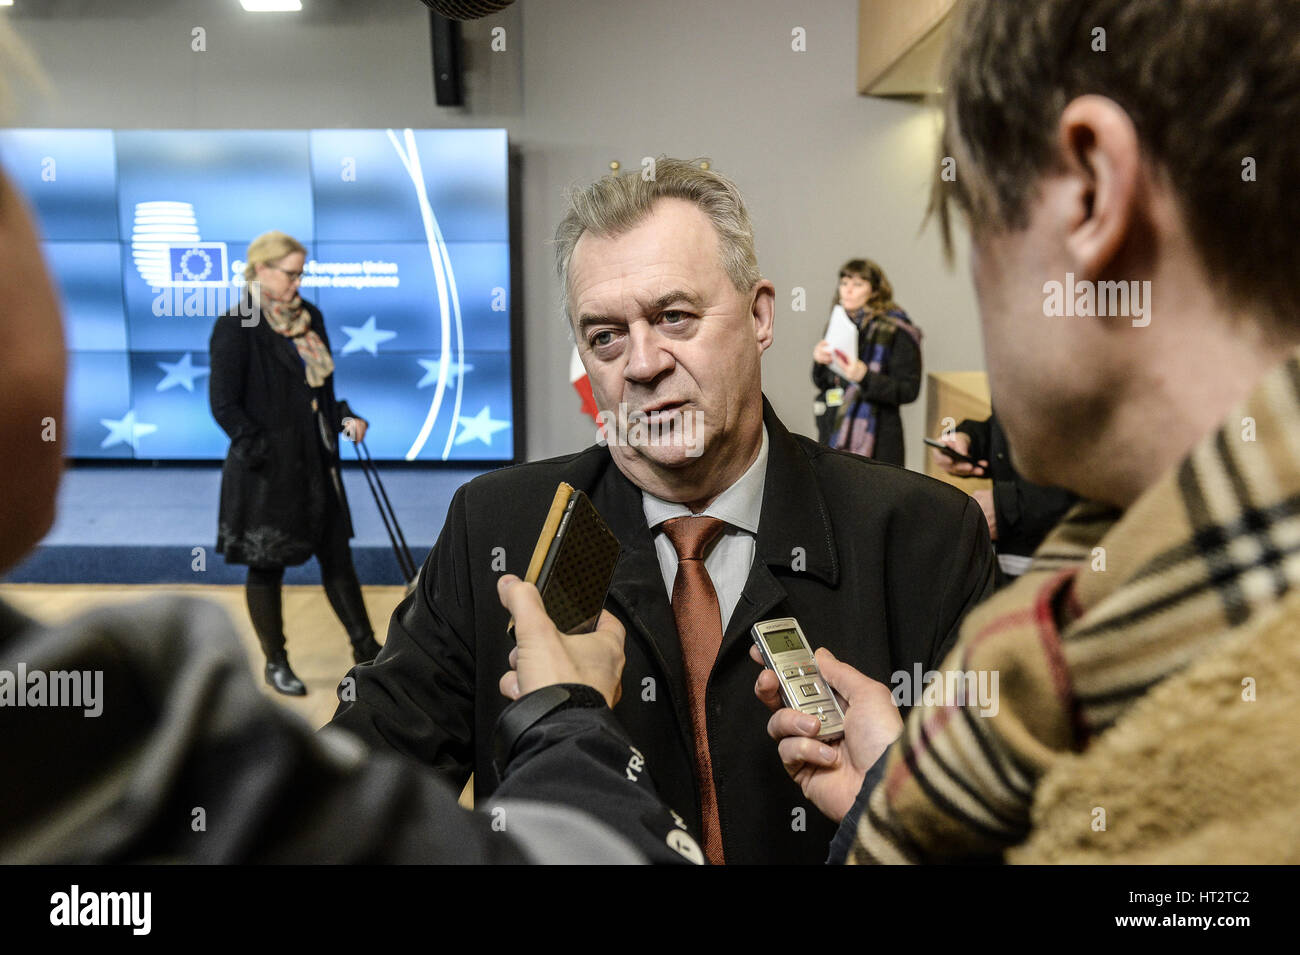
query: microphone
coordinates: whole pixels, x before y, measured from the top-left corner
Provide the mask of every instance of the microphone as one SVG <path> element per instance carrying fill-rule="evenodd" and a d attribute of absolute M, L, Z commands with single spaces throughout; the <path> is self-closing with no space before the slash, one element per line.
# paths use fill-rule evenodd
<path fill-rule="evenodd" d="M 441 16 L 454 21 L 473 20 L 499 12 L 509 6 L 515 0 L 423 0 L 426 6 Z"/>

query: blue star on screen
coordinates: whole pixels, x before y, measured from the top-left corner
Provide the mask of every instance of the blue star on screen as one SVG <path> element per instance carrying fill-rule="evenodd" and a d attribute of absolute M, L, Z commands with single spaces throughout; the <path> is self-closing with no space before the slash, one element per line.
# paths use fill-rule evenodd
<path fill-rule="evenodd" d="M 100 424 L 109 429 L 109 433 L 102 441 L 100 448 L 108 448 L 120 443 L 129 444 L 134 450 L 138 451 L 138 438 L 157 432 L 158 428 L 155 424 L 143 423 L 137 423 L 134 410 L 129 410 L 123 418 L 117 420 L 109 419 L 101 419 Z"/>
<path fill-rule="evenodd" d="M 490 415 L 490 410 L 489 406 L 484 406 L 477 415 L 472 418 L 462 416 L 459 422 L 462 430 L 455 440 L 455 445 L 460 445 L 476 439 L 491 447 L 493 434 L 510 427 L 509 421 L 493 419 Z"/>
<path fill-rule="evenodd" d="M 439 374 L 440 360 L 417 359 L 418 363 L 425 369 L 425 373 L 416 386 L 419 390 L 436 384 Z M 455 379 L 475 369 L 473 364 L 449 361 L 448 368 L 449 379 Z"/>
<path fill-rule="evenodd" d="M 375 316 L 371 315 L 363 326 L 359 327 L 347 326 L 342 326 L 344 332 L 349 335 L 349 340 L 342 349 L 342 354 L 346 355 L 364 349 L 372 355 L 377 355 L 377 346 L 396 337 L 396 332 L 377 329 Z"/>
<path fill-rule="evenodd" d="M 211 373 L 209 368 L 195 368 L 192 363 L 192 353 L 187 351 L 178 363 L 159 362 L 155 363 L 167 373 L 156 387 L 156 391 L 163 391 L 180 384 L 189 392 L 194 392 L 194 378 Z"/>

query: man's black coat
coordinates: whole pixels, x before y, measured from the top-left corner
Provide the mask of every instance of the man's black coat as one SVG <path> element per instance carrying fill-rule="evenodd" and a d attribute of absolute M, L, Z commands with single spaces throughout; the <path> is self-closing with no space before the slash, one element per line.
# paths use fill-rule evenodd
<path fill-rule="evenodd" d="M 813 863 L 823 861 L 835 830 L 787 776 L 765 728 L 770 715 L 752 692 L 759 670 L 748 654 L 753 623 L 780 615 L 797 617 L 810 640 L 883 683 L 896 671 L 937 667 L 954 641 L 965 613 L 993 589 L 995 561 L 982 513 L 970 496 L 913 472 L 828 449 L 787 431 L 765 403 L 769 457 L 754 567 L 726 630 L 707 691 L 710 742 L 725 854 L 729 863 Z M 374 663 L 353 668 L 333 724 L 428 763 L 460 783 L 473 771 L 477 799 L 487 797 L 496 785 L 491 748 L 494 724 L 506 703 L 497 682 L 508 667 L 507 615 L 497 599 L 496 580 L 505 570 L 522 576 L 559 481 L 587 491 L 623 546 L 607 605 L 628 629 L 622 698 L 615 710 L 663 797 L 700 837 L 700 811 L 683 664 L 670 603 L 642 507 L 641 491 L 618 470 L 606 448 L 594 446 L 577 454 L 496 471 L 473 480 L 457 491 L 439 539 L 423 566 L 417 588 L 394 611 L 385 648 Z"/>

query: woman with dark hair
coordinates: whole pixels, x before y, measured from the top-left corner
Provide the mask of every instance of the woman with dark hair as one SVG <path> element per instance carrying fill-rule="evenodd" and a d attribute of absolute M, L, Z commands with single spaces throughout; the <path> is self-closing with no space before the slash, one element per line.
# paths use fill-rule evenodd
<path fill-rule="evenodd" d="M 232 440 L 222 473 L 217 549 L 230 564 L 248 564 L 246 595 L 251 619 L 266 657 L 266 681 L 280 693 L 303 696 L 307 690 L 288 665 L 282 618 L 281 585 L 284 568 L 317 556 L 326 596 L 350 637 L 355 662 L 369 662 L 378 653 L 348 544 L 353 532 L 340 473 L 337 435 L 341 432 L 356 442 L 363 438 L 368 424 L 335 397 L 332 358 L 321 312 L 298 295 L 307 250 L 295 239 L 275 230 L 258 237 L 248 247 L 246 303 L 216 320 L 210 342 L 210 404 L 215 419 Z"/>
<path fill-rule="evenodd" d="M 829 367 L 834 357 L 831 345 L 823 339 L 814 349 L 813 383 L 821 390 L 817 400 L 819 440 L 832 447 L 901 466 L 906 462 L 900 407 L 915 400 L 921 387 L 921 332 L 894 301 L 892 286 L 879 265 L 868 259 L 853 259 L 841 268 L 835 304 L 842 306 L 858 329 L 858 353 L 842 377 Z"/>

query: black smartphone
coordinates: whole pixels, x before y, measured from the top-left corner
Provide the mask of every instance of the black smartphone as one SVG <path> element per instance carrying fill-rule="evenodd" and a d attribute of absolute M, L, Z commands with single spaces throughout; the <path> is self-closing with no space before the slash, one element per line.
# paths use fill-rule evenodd
<path fill-rule="evenodd" d="M 979 461 L 952 448 L 940 441 L 932 438 L 927 437 L 923 439 L 926 444 L 939 450 L 955 461 L 968 463 L 975 467 L 979 468 L 983 467 Z"/>

